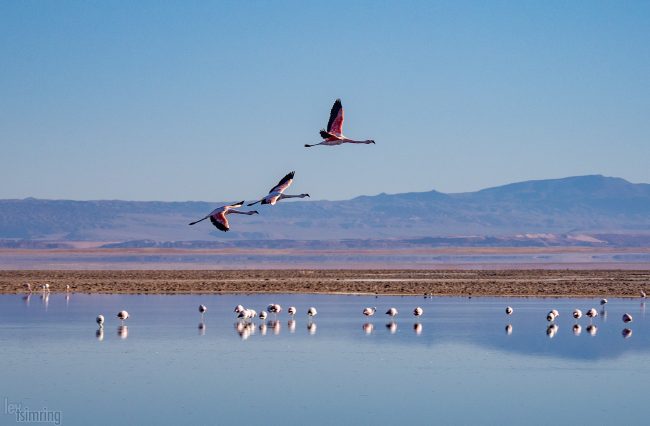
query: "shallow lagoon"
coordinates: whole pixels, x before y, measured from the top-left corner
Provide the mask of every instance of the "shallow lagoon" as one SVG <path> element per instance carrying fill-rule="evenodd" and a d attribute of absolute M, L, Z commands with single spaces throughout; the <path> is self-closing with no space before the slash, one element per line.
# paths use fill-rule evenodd
<path fill-rule="evenodd" d="M 650 331 L 641 299 L 610 299 L 605 312 L 592 322 L 599 328 L 594 337 L 585 331 L 590 319 L 581 319 L 582 333 L 574 335 L 572 309 L 600 308 L 597 299 L 440 298 L 319 295 L 113 295 L 51 294 L 46 300 L 36 292 L 26 301 L 23 295 L 0 295 L 0 397 L 3 401 L 0 424 L 14 424 L 16 417 L 6 407 L 20 403 L 22 408 L 60 412 L 61 424 L 231 424 L 236 421 L 273 424 L 362 424 L 415 421 L 444 424 L 524 424 L 572 423 L 647 424 L 645 409 L 650 372 Z M 280 303 L 284 309 L 275 327 L 273 315 L 248 327 L 237 326 L 233 307 L 239 303 L 259 311 L 270 303 Z M 558 332 L 549 338 L 545 316 L 551 308 L 559 309 Z M 634 315 L 629 339 L 622 336 L 624 311 Z M 131 316 L 124 331 L 115 315 L 119 309 L 127 309 Z M 107 319 L 103 334 L 98 337 L 94 318 L 102 312 Z M 369 319 L 360 314 L 364 306 L 378 306 L 378 315 Z M 400 311 L 393 324 L 382 314 L 391 305 Z M 197 308 L 200 302 L 209 306 L 202 329 Z M 292 329 L 286 308 L 293 304 L 299 309 Z M 305 311 L 312 305 L 318 308 L 318 315 L 310 326 Z M 410 313 L 417 304 L 426 310 L 417 321 Z M 510 318 L 503 313 L 507 304 L 516 310 Z M 512 325 L 512 334 L 506 334 L 506 324 Z"/>

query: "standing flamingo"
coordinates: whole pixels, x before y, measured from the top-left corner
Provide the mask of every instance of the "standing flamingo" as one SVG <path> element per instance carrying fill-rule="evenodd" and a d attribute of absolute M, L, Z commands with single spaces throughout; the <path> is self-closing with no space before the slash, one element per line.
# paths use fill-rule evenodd
<path fill-rule="evenodd" d="M 258 203 L 265 204 L 275 205 L 279 201 L 283 199 L 294 198 L 299 198 L 310 197 L 310 195 L 306 193 L 301 194 L 297 195 L 285 195 L 284 192 L 292 183 L 296 171 L 292 171 L 283 177 L 276 186 L 273 187 L 265 197 L 257 201 L 248 204 L 248 207 Z"/>
<path fill-rule="evenodd" d="M 207 307 L 205 305 L 201 304 L 200 304 L 198 308 L 199 313 L 200 312 L 201 316 L 201 320 L 203 323 L 203 320 L 205 312 L 207 312 Z"/>
<path fill-rule="evenodd" d="M 344 111 L 342 105 L 341 100 L 337 99 L 334 103 L 331 110 L 327 128 L 320 131 L 320 135 L 324 139 L 322 142 L 315 144 L 305 144 L 305 147 L 311 147 L 319 145 L 331 146 L 340 145 L 344 143 L 365 144 L 375 144 L 375 140 L 354 140 L 346 137 L 342 134 L 342 130 L 344 119 Z"/>
<path fill-rule="evenodd" d="M 375 307 L 365 307 L 363 311 L 363 315 L 368 316 L 373 316 L 375 313 L 377 308 Z"/>
<path fill-rule="evenodd" d="M 124 326 L 124 321 L 129 318 L 129 314 L 127 311 L 123 310 L 121 312 L 120 310 L 116 316 L 121 320 L 122 326 Z"/>
<path fill-rule="evenodd" d="M 227 221 L 226 215 L 234 213 L 239 214 L 249 215 L 258 214 L 258 211 L 247 211 L 247 212 L 235 210 L 235 209 L 244 205 L 244 201 L 242 201 L 237 203 L 225 206 L 220 207 L 214 210 L 208 215 L 196 221 L 189 223 L 189 225 L 193 225 L 202 221 L 209 218 L 213 225 L 220 230 L 226 232 L 230 230 L 228 219 Z"/>

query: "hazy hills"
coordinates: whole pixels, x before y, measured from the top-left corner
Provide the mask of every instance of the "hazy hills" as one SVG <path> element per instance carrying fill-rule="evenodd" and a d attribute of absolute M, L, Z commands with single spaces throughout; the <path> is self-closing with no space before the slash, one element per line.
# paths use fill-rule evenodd
<path fill-rule="evenodd" d="M 162 202 L 42 200 L 38 199 L 0 200 L 0 239 L 118 242 L 136 240 L 169 241 L 270 240 L 409 239 L 429 237 L 472 236 L 520 236 L 515 238 L 561 238 L 577 241 L 585 237 L 572 237 L 579 234 L 650 234 L 650 184 L 633 184 L 623 179 L 592 175 L 558 179 L 521 182 L 468 193 L 445 194 L 436 191 L 359 197 L 343 201 L 286 201 L 274 206 L 258 206 L 259 216 L 231 216 L 232 231 L 222 233 L 206 222 L 190 228 L 187 223 L 206 214 L 213 208 L 226 202 Z M 553 233 L 561 236 L 525 235 Z"/>

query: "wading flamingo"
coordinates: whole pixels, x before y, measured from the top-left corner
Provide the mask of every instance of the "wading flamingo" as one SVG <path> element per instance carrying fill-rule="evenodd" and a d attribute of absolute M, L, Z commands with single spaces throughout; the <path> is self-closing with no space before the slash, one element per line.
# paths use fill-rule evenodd
<path fill-rule="evenodd" d="M 283 177 L 276 186 L 273 187 L 265 197 L 257 201 L 248 204 L 248 207 L 258 203 L 265 204 L 275 205 L 279 201 L 283 199 L 292 198 L 299 198 L 310 197 L 310 195 L 306 193 L 301 194 L 297 195 L 285 195 L 284 192 L 292 183 L 296 171 L 292 171 Z"/>
<path fill-rule="evenodd" d="M 236 214 L 240 214 L 249 215 L 258 214 L 258 211 L 247 211 L 247 212 L 235 210 L 235 209 L 244 205 L 244 201 L 230 205 L 220 207 L 214 210 L 208 215 L 196 221 L 189 223 L 189 225 L 193 225 L 202 221 L 209 218 L 213 225 L 220 230 L 226 232 L 230 230 L 228 219 L 227 221 L 226 215 L 235 213 Z"/>
<path fill-rule="evenodd" d="M 324 139 L 322 142 L 315 144 L 305 144 L 305 147 L 311 147 L 319 145 L 331 146 L 340 145 L 344 143 L 365 144 L 375 144 L 375 140 L 355 140 L 347 138 L 342 134 L 342 130 L 344 119 L 344 111 L 342 105 L 341 100 L 337 99 L 332 107 L 328 123 L 327 128 L 320 131 L 320 135 Z"/>

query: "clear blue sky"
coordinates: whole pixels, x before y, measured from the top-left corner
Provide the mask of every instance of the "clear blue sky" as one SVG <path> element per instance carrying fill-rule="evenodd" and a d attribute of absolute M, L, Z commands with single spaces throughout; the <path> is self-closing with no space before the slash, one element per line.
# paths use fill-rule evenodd
<path fill-rule="evenodd" d="M 0 12 L 0 198 L 132 199 L 137 200 L 248 200 L 266 193 L 287 171 L 297 170 L 292 192 L 310 192 L 315 199 L 343 199 L 357 195 L 437 189 L 446 192 L 467 191 L 522 180 L 597 173 L 650 183 L 650 2 L 546 1 L 407 2 L 362 1 L 294 2 L 264 1 L 165 2 L 127 1 L 2 1 Z M 347 136 L 376 139 L 378 145 L 304 148 L 302 144 L 319 142 L 318 130 L 325 126 L 331 104 L 338 96 L 344 101 Z"/>

